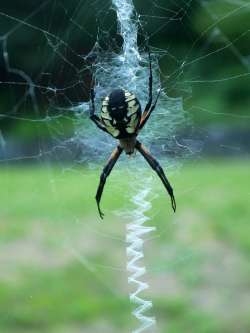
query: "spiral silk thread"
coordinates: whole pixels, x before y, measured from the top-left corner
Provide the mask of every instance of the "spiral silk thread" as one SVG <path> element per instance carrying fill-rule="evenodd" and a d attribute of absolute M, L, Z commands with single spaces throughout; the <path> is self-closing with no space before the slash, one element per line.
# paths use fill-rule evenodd
<path fill-rule="evenodd" d="M 143 248 L 144 243 L 143 236 L 156 229 L 153 227 L 144 226 L 144 224 L 149 218 L 145 214 L 151 207 L 150 202 L 146 198 L 149 193 L 150 189 L 148 188 L 142 190 L 130 200 L 136 205 L 136 208 L 131 215 L 134 216 L 134 221 L 127 225 L 127 233 L 126 242 L 128 243 L 127 250 L 128 263 L 127 264 L 127 271 L 132 275 L 129 275 L 128 280 L 129 284 L 135 285 L 135 291 L 130 293 L 130 301 L 136 304 L 137 308 L 133 311 L 133 315 L 140 321 L 140 327 L 132 332 L 135 333 L 143 332 L 154 325 L 156 322 L 154 317 L 150 317 L 144 313 L 152 308 L 152 302 L 148 300 L 143 299 L 140 294 L 149 287 L 147 283 L 141 280 L 146 271 L 145 267 L 140 265 L 140 260 L 144 257 Z"/>
<path fill-rule="evenodd" d="M 132 333 L 139 333 L 151 328 L 152 333 L 152 326 L 156 323 L 155 318 L 144 313 L 152 308 L 152 301 L 142 299 L 141 293 L 149 287 L 147 283 L 141 280 L 143 276 L 146 272 L 146 268 L 140 265 L 141 260 L 144 256 L 143 251 L 144 242 L 143 237 L 156 228 L 144 226 L 144 223 L 150 219 L 145 214 L 151 207 L 151 203 L 146 199 L 150 191 L 150 184 L 146 181 L 143 188 L 139 191 L 137 195 L 133 196 L 131 200 L 136 206 L 135 210 L 131 213 L 126 215 L 132 218 L 133 221 L 127 225 L 127 233 L 126 242 L 128 243 L 127 250 L 127 255 L 128 261 L 127 266 L 127 270 L 129 274 L 128 280 L 129 284 L 135 285 L 135 291 L 130 293 L 130 301 L 136 305 L 136 309 L 133 311 L 133 315 L 139 320 L 140 326 Z M 132 0 L 111 0 L 117 13 L 118 31 L 123 38 L 123 49 L 119 59 L 121 63 L 121 68 L 119 78 L 125 82 L 129 81 L 129 89 L 137 94 L 142 99 L 138 91 L 139 79 L 134 75 L 140 66 L 139 62 L 141 58 L 138 49 L 137 41 L 138 27 L 135 18 L 135 12 L 134 5 Z M 144 77 L 142 87 L 146 86 Z"/>

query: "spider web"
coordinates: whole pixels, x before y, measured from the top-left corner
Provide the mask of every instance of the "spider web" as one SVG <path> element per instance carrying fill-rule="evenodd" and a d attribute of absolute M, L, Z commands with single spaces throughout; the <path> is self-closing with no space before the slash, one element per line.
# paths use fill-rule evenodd
<path fill-rule="evenodd" d="M 227 26 L 233 25 L 237 16 L 249 17 L 250 5 L 246 0 L 195 1 L 148 2 L 146 8 L 139 1 L 135 1 L 136 12 L 133 24 L 139 29 L 138 54 L 134 54 L 134 63 L 126 63 L 121 57 L 122 41 L 117 31 L 116 13 L 111 2 L 96 1 L 92 2 L 74 1 L 70 4 L 60 1 L 45 1 L 40 6 L 28 5 L 19 12 L 6 3 L 1 4 L 0 15 L 1 33 L 0 37 L 1 53 L 1 76 L 0 83 L 1 93 L 7 96 L 1 106 L 0 150 L 1 164 L 7 168 L 16 163 L 32 162 L 47 168 L 47 178 L 51 185 L 51 196 L 59 195 L 59 184 L 68 173 L 77 175 L 80 179 L 85 170 L 79 170 L 79 166 L 98 168 L 100 162 L 104 164 L 115 144 L 113 139 L 97 130 L 88 118 L 89 90 L 95 78 L 97 107 L 99 111 L 101 99 L 115 87 L 121 86 L 136 93 L 143 106 L 147 103 L 148 89 L 148 56 L 146 51 L 147 39 L 152 52 L 154 79 L 154 99 L 158 89 L 163 88 L 158 106 L 141 135 L 141 139 L 164 164 L 167 155 L 168 171 L 176 169 L 186 159 L 201 156 L 207 132 L 190 120 L 190 113 L 201 118 L 205 116 L 211 119 L 217 126 L 222 116 L 241 122 L 249 119 L 249 115 L 241 111 L 226 114 L 209 107 L 210 103 L 199 98 L 206 89 L 216 90 L 216 85 L 228 82 L 232 92 L 241 80 L 249 84 L 249 48 L 241 49 L 241 40 L 249 41 L 249 24 L 245 24 L 234 34 L 225 33 Z M 125 276 L 125 265 L 122 261 L 123 255 L 113 259 L 110 253 L 118 246 L 120 253 L 124 248 L 124 230 L 122 225 L 114 229 L 106 223 L 100 224 L 96 221 L 83 226 L 81 213 L 74 216 L 72 230 L 58 225 L 52 230 L 57 230 L 56 241 L 60 244 L 59 248 L 70 256 L 77 258 L 82 265 L 94 275 L 98 284 L 102 284 L 117 296 L 120 292 L 126 294 L 125 278 L 115 287 L 102 278 L 102 274 Z M 168 246 L 169 255 L 165 258 L 163 242 L 180 221 L 174 221 L 160 226 L 148 247 L 147 265 L 151 282 L 154 287 L 169 268 L 190 263 L 198 257 L 197 250 L 189 245 L 185 254 L 175 252 L 174 244 L 170 242 Z M 135 178 L 134 169 L 144 170 L 140 159 L 136 158 L 129 164 L 123 156 L 121 172 L 118 167 L 114 172 L 114 179 L 119 179 L 122 172 L 132 184 Z M 161 47 L 161 39 L 166 30 L 181 34 L 186 45 L 179 50 L 175 44 L 168 43 L 168 47 Z M 98 259 L 98 244 L 92 254 L 81 245 L 77 233 L 83 237 L 82 228 L 89 242 L 99 242 L 107 253 L 106 259 Z M 230 57 L 233 65 L 223 73 L 215 70 L 223 63 L 223 57 Z M 196 5 L 206 16 L 207 22 L 201 22 L 193 16 L 193 9 Z M 221 144 L 220 150 L 231 153 L 244 149 L 238 146 Z M 212 57 L 217 65 L 214 71 L 201 72 Z M 198 34 L 195 38 L 188 23 L 196 20 Z M 62 218 L 59 200 L 55 209 L 57 222 Z M 119 195 L 123 195 L 118 182 L 110 189 Z M 54 176 L 54 162 L 58 163 L 61 176 Z M 159 257 L 150 256 L 150 248 L 158 248 Z M 125 195 L 124 202 L 128 202 L 132 191 Z M 124 209 L 132 208 L 131 204 L 125 203 Z M 181 189 L 182 192 L 193 190 L 191 184 L 189 189 Z M 17 134 L 11 129 L 15 125 L 18 129 Z M 150 201 L 156 201 L 152 191 Z M 21 52 L 15 53 L 17 43 Z M 82 185 L 84 193 L 89 190 Z M 158 292 L 156 286 L 151 293 Z M 89 192 L 93 196 L 95 189 Z M 29 142 L 30 136 L 34 142 Z M 51 231 L 49 222 L 47 228 Z M 56 24 L 60 19 L 61 25 Z M 131 38 L 131 42 L 138 42 Z"/>

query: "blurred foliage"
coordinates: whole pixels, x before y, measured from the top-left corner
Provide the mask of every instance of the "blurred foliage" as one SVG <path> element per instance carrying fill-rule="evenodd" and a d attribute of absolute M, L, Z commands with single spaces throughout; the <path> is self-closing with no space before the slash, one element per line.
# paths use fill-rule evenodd
<path fill-rule="evenodd" d="M 0 331 L 7 333 L 36 332 L 98 332 L 97 323 L 106 323 L 103 332 L 127 332 L 137 325 L 130 319 L 133 306 L 129 303 L 125 269 L 124 230 L 126 221 L 112 214 L 113 209 L 134 208 L 126 194 L 135 175 L 127 170 L 116 170 L 111 175 L 104 194 L 102 205 L 106 218 L 100 223 L 94 197 L 100 170 L 61 168 L 50 165 L 46 167 L 0 168 L 1 233 L 0 237 L 2 253 L 0 257 L 2 269 L 0 287 Z M 222 333 L 250 332 L 249 314 L 250 306 L 249 300 L 250 244 L 249 239 L 250 227 L 249 220 L 250 208 L 248 204 L 249 187 L 246 181 L 249 171 L 249 161 L 221 161 L 193 162 L 185 166 L 181 172 L 171 176 L 170 180 L 174 183 L 178 208 L 175 215 L 171 210 L 169 200 L 159 180 L 154 175 L 153 192 L 160 195 L 153 200 L 149 216 L 153 217 L 157 230 L 154 237 L 147 241 L 145 257 L 149 269 L 147 277 L 151 282 L 150 291 L 161 332 Z M 149 169 L 143 176 L 147 177 L 152 174 Z"/>

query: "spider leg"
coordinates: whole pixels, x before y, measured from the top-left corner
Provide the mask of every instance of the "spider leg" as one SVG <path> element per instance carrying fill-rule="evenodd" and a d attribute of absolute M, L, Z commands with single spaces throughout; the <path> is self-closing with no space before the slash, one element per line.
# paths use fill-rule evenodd
<path fill-rule="evenodd" d="M 94 88 L 91 88 L 90 97 L 91 95 L 91 102 L 89 116 L 91 120 L 95 123 L 97 127 L 106 132 L 108 132 L 107 131 L 104 124 L 102 122 L 100 118 L 96 115 L 95 114 L 95 95 Z"/>
<path fill-rule="evenodd" d="M 174 213 L 176 210 L 176 203 L 172 188 L 162 168 L 159 163 L 147 150 L 138 140 L 136 143 L 136 148 L 142 155 L 155 172 L 157 173 L 161 180 L 169 195 L 171 199 L 172 209 L 173 207 Z"/>
<path fill-rule="evenodd" d="M 102 212 L 100 208 L 100 202 L 104 187 L 106 182 L 106 178 L 108 177 L 112 170 L 115 164 L 119 158 L 123 150 L 124 149 L 119 146 L 118 145 L 112 153 L 107 163 L 103 169 L 102 173 L 100 177 L 100 180 L 96 195 L 96 200 L 100 217 L 103 219 L 104 214 Z"/>
<path fill-rule="evenodd" d="M 149 93 L 148 102 L 143 113 L 143 115 L 147 113 L 151 106 L 152 102 L 152 95 L 153 83 L 152 66 L 151 55 L 149 47 L 148 48 L 149 67 L 149 80 L 148 85 Z"/>
<path fill-rule="evenodd" d="M 142 129 L 146 123 L 152 112 L 155 108 L 160 94 L 160 90 L 158 93 L 155 101 L 153 105 L 152 104 L 152 95 L 153 83 L 152 64 L 150 49 L 148 47 L 149 65 L 149 98 L 148 103 L 147 103 L 143 113 L 142 116 L 139 127 L 139 129 Z"/>
<path fill-rule="evenodd" d="M 139 127 L 140 129 L 142 128 L 141 125 L 143 120 L 147 114 L 152 104 L 152 97 L 153 81 L 152 68 L 152 64 L 151 57 L 150 48 L 147 46 L 149 62 L 149 73 L 148 90 L 148 101 L 143 112 Z"/>
<path fill-rule="evenodd" d="M 158 101 L 159 95 L 160 97 L 161 90 L 162 89 L 160 89 L 153 104 L 147 112 L 144 111 L 140 122 L 139 129 L 141 130 L 144 126 L 149 118 L 151 114 L 155 108 Z"/>

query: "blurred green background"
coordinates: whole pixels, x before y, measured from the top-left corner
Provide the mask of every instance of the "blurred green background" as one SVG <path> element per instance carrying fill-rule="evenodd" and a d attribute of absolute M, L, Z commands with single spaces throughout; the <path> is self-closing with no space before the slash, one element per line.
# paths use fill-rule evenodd
<path fill-rule="evenodd" d="M 129 303 L 126 266 L 125 220 L 113 212 L 122 208 L 135 209 L 129 200 L 134 193 L 130 186 L 137 178 L 128 162 L 124 162 L 114 170 L 107 184 L 102 203 L 106 218 L 100 223 L 94 198 L 102 165 L 91 168 L 77 160 L 72 163 L 66 153 L 60 153 L 55 162 L 53 146 L 73 136 L 75 121 L 68 108 L 88 99 L 91 77 L 84 58 L 93 47 L 98 35 L 103 49 L 110 47 L 118 49 L 122 42 L 116 34 L 116 19 L 110 1 L 27 1 L 23 2 L 3 0 L 0 6 L 0 228 L 0 333 L 28 333 L 129 332 L 138 325 L 131 315 L 134 306 Z M 165 50 L 160 63 L 163 84 L 170 97 L 182 96 L 190 131 L 183 129 L 180 138 L 191 141 L 189 159 L 182 159 L 182 167 L 168 176 L 175 189 L 178 208 L 176 215 L 171 212 L 169 201 L 157 177 L 153 176 L 151 193 L 159 196 L 152 201 L 152 208 L 148 213 L 157 229 L 145 246 L 145 262 L 148 272 L 145 278 L 151 284 L 144 296 L 153 300 L 154 306 L 152 311 L 158 322 L 157 332 L 187 333 L 250 333 L 250 247 L 249 206 L 250 98 L 249 78 L 250 58 L 250 4 L 246 1 L 165 1 L 134 0 L 144 30 L 149 34 L 152 51 Z M 163 159 L 163 166 L 168 171 L 169 162 L 167 154 Z M 142 179 L 152 176 L 151 170 L 145 169 Z M 30 91 L 26 81 L 34 83 L 34 91 Z M 137 42 L 143 46 L 143 30 Z M 44 154 L 49 148 L 53 154 Z M 195 142 L 200 147 L 197 153 Z"/>

